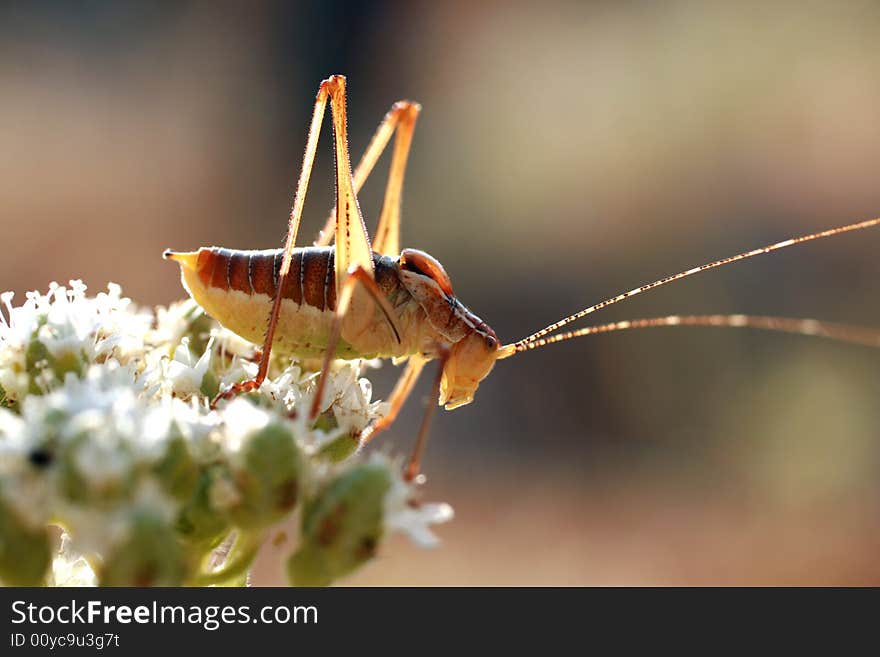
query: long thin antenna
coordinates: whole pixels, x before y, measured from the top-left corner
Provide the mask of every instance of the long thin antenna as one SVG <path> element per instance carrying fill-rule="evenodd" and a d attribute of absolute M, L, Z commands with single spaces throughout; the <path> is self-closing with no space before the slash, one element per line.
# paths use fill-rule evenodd
<path fill-rule="evenodd" d="M 641 286 L 598 303 L 552 324 L 541 330 L 513 344 L 517 351 L 523 351 L 522 347 L 539 339 L 580 318 L 613 304 L 655 288 L 689 276 L 725 265 L 737 261 L 772 252 L 789 246 L 844 233 L 863 229 L 880 225 L 880 217 L 865 221 L 789 239 L 689 269 L 674 275 L 668 276 L 646 285 Z"/>
<path fill-rule="evenodd" d="M 592 326 L 527 342 L 520 342 L 510 346 L 509 353 L 505 353 L 501 358 L 508 357 L 514 353 L 531 350 L 550 344 L 588 335 L 631 329 L 676 326 L 700 326 L 763 329 L 825 338 L 874 347 L 880 347 L 880 330 L 862 327 L 839 324 L 810 319 L 789 318 L 735 314 L 733 315 L 695 315 L 683 316 L 677 315 L 662 317 L 620 321 L 601 325 Z"/>

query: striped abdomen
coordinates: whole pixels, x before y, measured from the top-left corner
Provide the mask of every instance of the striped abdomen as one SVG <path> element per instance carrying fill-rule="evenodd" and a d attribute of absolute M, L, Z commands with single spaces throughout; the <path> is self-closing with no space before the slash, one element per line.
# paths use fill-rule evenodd
<path fill-rule="evenodd" d="M 279 284 L 283 250 L 243 251 L 204 246 L 196 252 L 181 253 L 168 251 L 165 256 L 180 263 L 183 281 L 194 300 L 209 314 L 227 328 L 253 343 L 260 343 L 265 336 L 266 324 Z M 282 293 L 283 301 L 278 319 L 274 345 L 278 349 L 305 357 L 323 354 L 328 340 L 337 298 L 335 286 L 335 247 L 309 247 L 294 249 L 290 268 Z M 415 348 L 409 339 L 397 344 L 382 312 L 372 303 L 357 312 L 347 313 L 342 328 L 342 339 L 336 353 L 342 358 L 396 356 Z M 397 258 L 374 254 L 373 259 L 376 282 L 393 306 L 398 308 L 404 322 L 413 317 L 412 299 L 400 279 Z"/>
<path fill-rule="evenodd" d="M 261 294 L 274 298 L 277 292 L 283 255 L 283 250 L 243 251 L 214 247 L 199 249 L 196 271 L 204 286 L 225 291 L 234 290 L 250 295 Z M 299 305 L 305 304 L 321 310 L 334 310 L 336 306 L 335 273 L 334 265 L 335 255 L 332 247 L 313 247 L 294 250 L 289 272 L 283 292 L 283 298 L 288 299 Z"/>
<path fill-rule="evenodd" d="M 250 295 L 263 294 L 273 299 L 277 291 L 284 249 L 250 251 L 234 250 L 217 247 L 203 247 L 198 252 L 196 273 L 204 286 L 225 291 L 234 290 Z M 283 297 L 299 305 L 305 304 L 320 310 L 336 310 L 335 269 L 335 247 L 307 247 L 294 249 Z M 397 275 L 396 259 L 374 253 L 373 261 L 377 285 L 393 300 L 402 288 Z"/>

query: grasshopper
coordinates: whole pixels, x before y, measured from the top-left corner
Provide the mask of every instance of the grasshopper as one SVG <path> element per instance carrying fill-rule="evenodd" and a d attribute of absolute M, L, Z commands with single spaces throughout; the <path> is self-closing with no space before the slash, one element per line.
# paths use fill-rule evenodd
<path fill-rule="evenodd" d="M 679 315 L 614 322 L 550 335 L 580 318 L 647 291 L 711 269 L 806 242 L 880 225 L 880 217 L 789 239 L 682 271 L 607 299 L 564 318 L 516 342 L 502 344 L 494 331 L 455 296 L 450 278 L 437 260 L 421 250 L 400 247 L 400 208 L 405 169 L 420 105 L 409 101 L 395 102 L 380 124 L 353 173 L 351 166 L 347 134 L 346 79 L 336 74 L 319 84 L 284 248 L 246 251 L 206 246 L 190 253 L 166 250 L 163 256 L 180 264 L 184 286 L 195 301 L 224 326 L 251 342 L 263 344 L 257 375 L 220 393 L 212 403 L 260 388 L 267 374 L 271 349 L 299 357 L 323 357 L 322 369 L 309 412 L 312 420 L 318 415 L 328 372 L 333 359 L 388 358 L 408 363 L 389 397 L 390 413 L 361 432 L 361 445 L 392 424 L 428 361 L 440 361 L 431 396 L 448 411 L 471 402 L 479 385 L 498 360 L 572 338 L 611 331 L 666 326 L 748 327 L 822 337 L 880 347 L 880 331 L 814 320 L 745 315 Z M 331 107 L 335 154 L 336 204 L 318 241 L 311 247 L 295 247 L 321 127 L 328 102 Z M 387 145 L 395 134 L 388 181 L 374 240 L 370 241 L 357 195 Z M 411 479 L 418 475 L 434 403 L 429 404 L 405 475 Z"/>

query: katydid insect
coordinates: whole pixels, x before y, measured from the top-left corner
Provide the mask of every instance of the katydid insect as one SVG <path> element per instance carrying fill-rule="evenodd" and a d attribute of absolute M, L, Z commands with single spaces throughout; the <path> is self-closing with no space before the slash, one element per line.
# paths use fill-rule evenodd
<path fill-rule="evenodd" d="M 353 174 L 348 149 L 345 77 L 336 74 L 319 85 L 284 248 L 250 252 L 211 247 L 192 252 L 165 251 L 164 256 L 180 263 L 183 285 L 204 310 L 229 329 L 254 343 L 264 342 L 256 378 L 232 385 L 212 402 L 259 388 L 266 377 L 272 348 L 299 357 L 323 356 L 323 365 L 309 417 L 317 417 L 331 360 L 381 357 L 408 361 L 402 375 L 391 394 L 389 414 L 363 431 L 362 445 L 393 423 L 427 361 L 440 360 L 432 396 L 448 410 L 470 403 L 481 381 L 488 375 L 497 360 L 574 337 L 619 330 L 665 326 L 747 327 L 817 336 L 879 347 L 880 330 L 834 324 L 818 320 L 742 315 L 707 315 L 671 316 L 615 322 L 551 335 L 557 330 L 589 314 L 662 285 L 727 264 L 813 240 L 880 225 L 879 218 L 793 238 L 683 271 L 612 297 L 562 319 L 517 342 L 502 344 L 492 329 L 459 301 L 441 264 L 425 252 L 399 248 L 401 194 L 406 163 L 420 106 L 407 100 L 395 103 L 382 121 Z M 327 102 L 331 105 L 335 152 L 336 202 L 320 239 L 312 247 L 295 248 L 305 198 Z M 389 142 L 396 133 L 384 201 L 374 240 L 371 244 L 356 196 Z M 410 479 L 418 474 L 434 404 L 430 403 L 406 472 Z"/>

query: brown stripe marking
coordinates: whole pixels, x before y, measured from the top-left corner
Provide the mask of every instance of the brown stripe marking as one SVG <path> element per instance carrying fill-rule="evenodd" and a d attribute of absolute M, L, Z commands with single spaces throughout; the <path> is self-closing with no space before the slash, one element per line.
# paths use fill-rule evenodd
<path fill-rule="evenodd" d="M 209 248 L 202 247 L 199 250 L 198 258 L 196 267 L 199 278 L 203 285 L 208 286 L 210 282 L 213 271 L 214 261 L 213 251 Z"/>
<path fill-rule="evenodd" d="M 210 286 L 214 288 L 225 290 L 229 290 L 228 271 L 228 262 L 231 252 L 227 249 L 213 249 L 213 265 Z"/>
<path fill-rule="evenodd" d="M 230 256 L 228 264 L 228 279 L 230 288 L 244 293 L 249 295 L 253 294 L 249 278 L 249 265 L 250 253 L 245 251 L 233 251 Z"/>
<path fill-rule="evenodd" d="M 303 295 L 305 303 L 321 310 L 325 310 L 325 281 L 328 270 L 329 260 L 329 249 L 306 249 L 303 253 L 302 271 Z"/>
<path fill-rule="evenodd" d="M 293 252 L 289 269 L 282 294 L 282 298 L 291 300 L 298 304 L 300 303 L 301 295 L 299 288 L 299 271 L 301 256 L 298 249 Z M 273 286 L 276 291 L 279 284 L 281 268 L 283 261 L 283 250 L 272 251 L 274 255 L 273 272 Z"/>
<path fill-rule="evenodd" d="M 272 298 L 276 294 L 284 250 L 256 251 L 242 251 L 211 247 L 200 249 L 197 263 L 198 275 L 205 285 L 223 290 L 235 290 L 250 294 L 264 294 Z M 295 249 L 292 256 L 290 268 L 282 296 L 298 305 L 307 304 L 321 310 L 335 310 L 337 299 L 335 272 L 335 249 L 331 247 L 309 247 Z M 399 280 L 389 259 L 377 254 L 373 254 L 377 285 L 389 296 L 399 288 Z"/>
<path fill-rule="evenodd" d="M 301 249 L 296 249 L 293 254 L 288 278 L 285 285 L 284 298 L 292 300 L 296 305 L 301 305 L 302 301 L 302 289 L 300 284 L 300 280 L 303 254 Z"/>
<path fill-rule="evenodd" d="M 251 282 L 254 293 L 263 294 L 274 297 L 276 288 L 273 272 L 275 257 L 274 252 L 258 252 L 251 255 Z"/>

